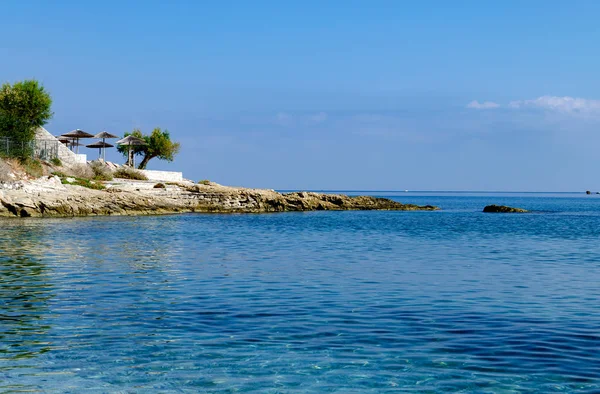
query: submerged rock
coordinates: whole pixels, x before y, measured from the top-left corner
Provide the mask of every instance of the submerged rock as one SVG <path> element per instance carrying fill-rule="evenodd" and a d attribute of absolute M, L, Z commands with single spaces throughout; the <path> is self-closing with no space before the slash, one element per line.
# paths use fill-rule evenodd
<path fill-rule="evenodd" d="M 488 213 L 523 213 L 530 212 L 524 209 L 511 207 L 507 206 L 497 205 L 489 205 L 485 207 L 484 206 L 483 212 Z"/>
<path fill-rule="evenodd" d="M 429 211 L 439 209 L 433 206 L 421 206 L 400 203 L 389 199 L 366 196 L 348 196 L 307 192 L 279 193 L 272 190 L 229 187 L 212 183 L 208 185 L 187 183 L 167 183 L 164 188 L 155 188 L 155 182 L 135 181 L 122 181 L 106 182 L 107 190 L 95 190 L 73 185 L 63 185 L 53 179 L 46 179 L 42 182 L 24 184 L 23 190 L 0 190 L 0 217 L 32 217 L 160 214 L 184 212 L 249 213 L 327 210 L 393 210 L 406 211 L 425 210 Z"/>

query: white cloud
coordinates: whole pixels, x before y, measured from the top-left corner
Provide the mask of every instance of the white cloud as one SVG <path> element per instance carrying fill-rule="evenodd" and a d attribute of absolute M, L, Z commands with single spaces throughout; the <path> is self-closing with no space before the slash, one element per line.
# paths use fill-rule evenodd
<path fill-rule="evenodd" d="M 581 98 L 576 98 L 567 96 L 563 97 L 553 96 L 542 96 L 532 100 L 523 100 L 513 101 L 509 103 L 509 107 L 517 109 L 526 108 L 537 108 L 560 112 L 574 113 L 595 112 L 600 112 L 600 100 L 593 100 Z"/>
<path fill-rule="evenodd" d="M 321 123 L 326 121 L 328 117 L 327 113 L 323 112 L 320 112 L 313 115 L 309 116 L 309 120 L 314 123 Z"/>
<path fill-rule="evenodd" d="M 280 126 L 296 126 L 302 124 L 311 125 L 315 125 L 323 123 L 327 121 L 329 117 L 326 112 L 319 112 L 311 114 L 301 114 L 295 113 L 279 112 L 272 118 L 272 122 Z"/>
<path fill-rule="evenodd" d="M 467 104 L 467 108 L 474 109 L 493 109 L 498 108 L 501 106 L 495 102 L 487 101 L 480 103 L 476 100 L 474 100 Z"/>
<path fill-rule="evenodd" d="M 279 125 L 282 126 L 287 126 L 291 125 L 294 121 L 294 119 L 293 115 L 284 112 L 280 112 L 275 116 L 274 121 L 274 123 Z"/>

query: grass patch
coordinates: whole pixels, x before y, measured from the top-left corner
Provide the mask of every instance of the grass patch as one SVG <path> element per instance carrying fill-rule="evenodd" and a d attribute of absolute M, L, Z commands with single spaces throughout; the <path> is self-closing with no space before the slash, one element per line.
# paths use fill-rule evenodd
<path fill-rule="evenodd" d="M 140 172 L 128 167 L 120 167 L 120 168 L 116 170 L 113 174 L 115 178 L 127 179 L 136 180 L 147 180 L 146 176 Z"/>
<path fill-rule="evenodd" d="M 210 181 L 205 179 L 206 180 L 202 180 L 198 181 L 198 184 L 206 185 L 210 185 L 211 183 Z"/>
<path fill-rule="evenodd" d="M 73 182 L 69 182 L 67 179 L 69 178 L 61 178 L 61 183 L 64 184 L 80 186 L 96 190 L 103 190 L 107 188 L 103 185 L 103 184 L 91 181 L 91 180 L 80 178 L 70 178 L 75 180 L 71 181 Z"/>
<path fill-rule="evenodd" d="M 102 184 L 88 179 L 76 177 L 72 177 L 65 174 L 59 171 L 55 171 L 51 174 L 57 176 L 61 179 L 61 184 L 80 186 L 96 190 L 103 190 L 107 188 Z"/>
<path fill-rule="evenodd" d="M 41 163 L 39 160 L 30 158 L 24 158 L 19 161 L 22 167 L 26 174 L 32 177 L 37 178 L 41 177 L 43 174 L 43 168 Z"/>
<path fill-rule="evenodd" d="M 155 188 L 167 189 L 166 188 L 165 184 L 161 183 L 158 183 L 153 186 Z"/>
<path fill-rule="evenodd" d="M 62 166 L 62 161 L 57 157 L 55 157 L 50 160 L 50 163 L 55 166 Z"/>

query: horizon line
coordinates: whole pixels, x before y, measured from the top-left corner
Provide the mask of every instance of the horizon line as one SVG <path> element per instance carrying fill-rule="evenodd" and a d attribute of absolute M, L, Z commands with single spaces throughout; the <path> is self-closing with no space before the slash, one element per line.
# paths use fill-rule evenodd
<path fill-rule="evenodd" d="M 558 194 L 574 194 L 581 193 L 585 195 L 586 191 L 497 191 L 499 190 L 492 191 L 470 190 L 393 190 L 379 190 L 375 189 L 371 190 L 365 189 L 364 190 L 360 189 L 274 189 L 281 192 L 294 192 L 298 191 L 315 192 L 367 192 L 390 193 L 510 193 L 514 194 L 533 193 Z M 592 192 L 590 193 L 594 194 L 597 192 Z"/>

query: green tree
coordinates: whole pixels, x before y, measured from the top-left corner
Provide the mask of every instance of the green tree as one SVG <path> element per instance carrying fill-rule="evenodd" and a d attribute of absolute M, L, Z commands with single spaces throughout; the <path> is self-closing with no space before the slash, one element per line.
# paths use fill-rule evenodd
<path fill-rule="evenodd" d="M 171 162 L 180 149 L 180 144 L 177 142 L 171 141 L 169 131 L 165 129 L 164 131 L 159 128 L 155 128 L 150 135 L 143 135 L 140 129 L 135 129 L 130 133 L 125 133 L 125 138 L 129 135 L 143 139 L 146 143 L 146 145 L 127 147 L 129 146 L 119 146 L 117 150 L 127 157 L 128 151 L 132 152 L 131 154 L 142 156 L 142 160 L 137 168 L 141 169 L 145 169 L 149 161 L 154 158 Z"/>
<path fill-rule="evenodd" d="M 52 99 L 41 84 L 35 80 L 24 80 L 13 84 L 5 83 L 0 89 L 0 136 L 9 137 L 19 144 L 26 144 L 33 140 L 35 136 L 36 129 L 44 125 L 52 118 L 53 114 L 51 110 Z"/>

